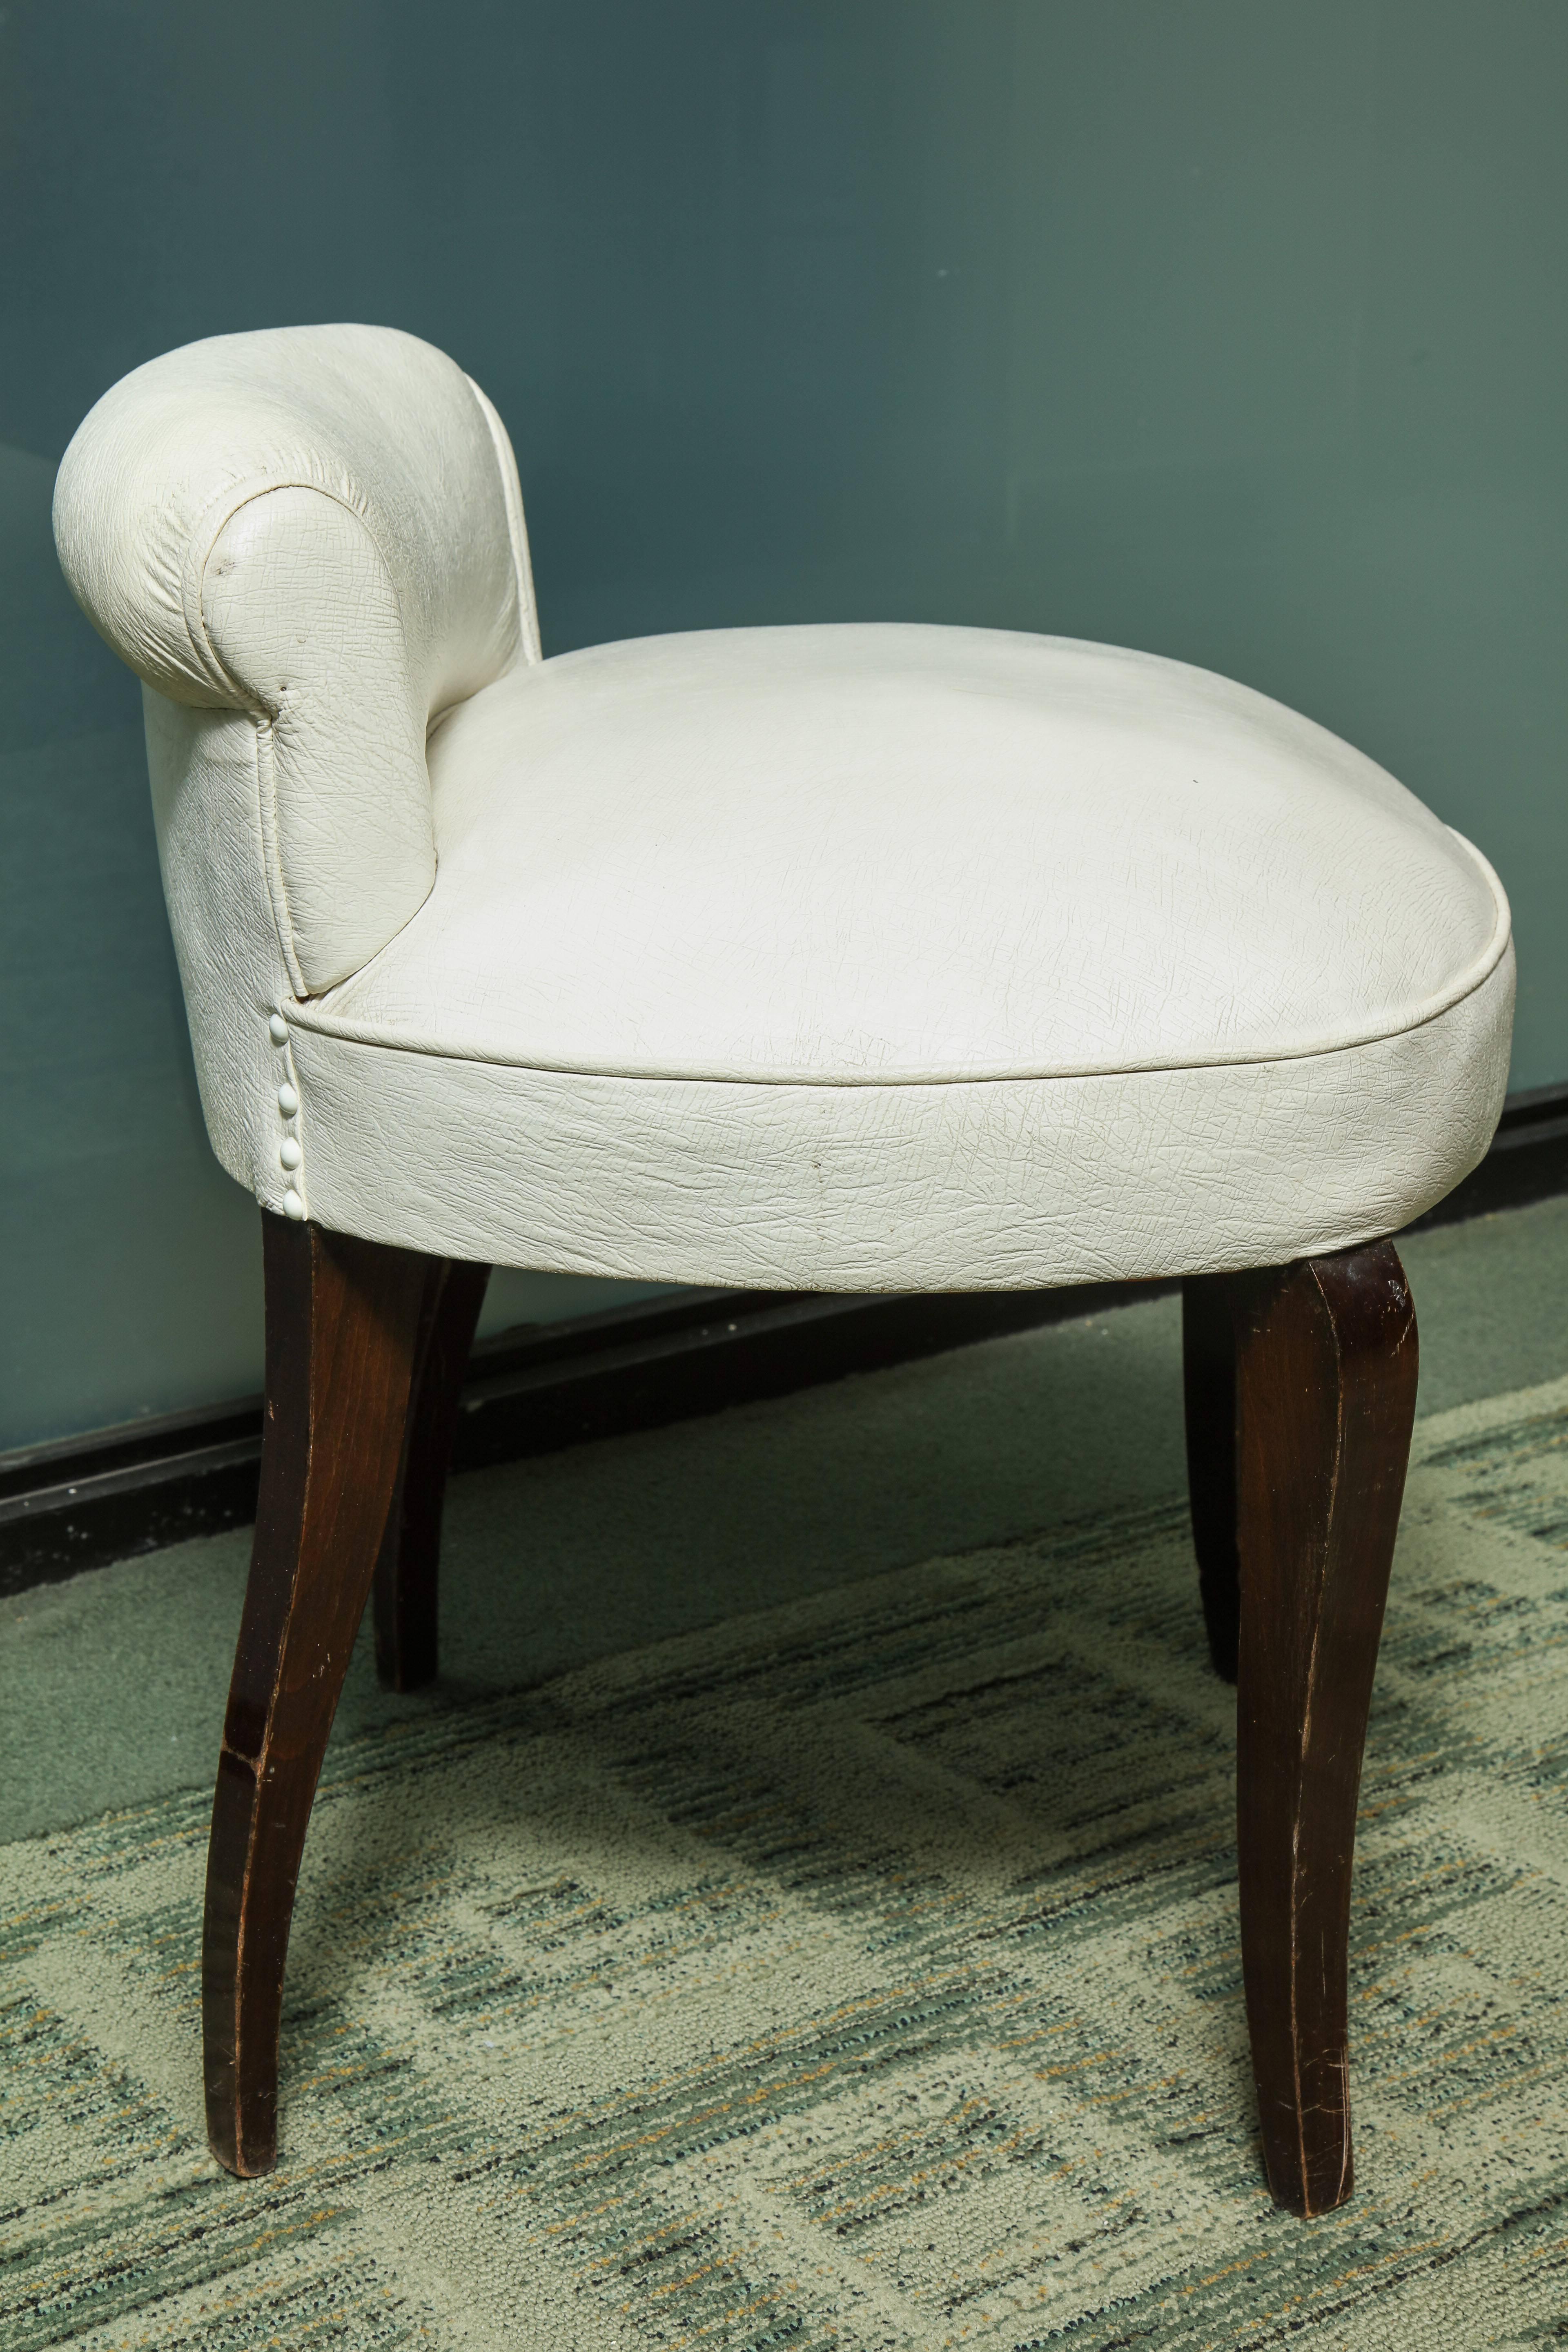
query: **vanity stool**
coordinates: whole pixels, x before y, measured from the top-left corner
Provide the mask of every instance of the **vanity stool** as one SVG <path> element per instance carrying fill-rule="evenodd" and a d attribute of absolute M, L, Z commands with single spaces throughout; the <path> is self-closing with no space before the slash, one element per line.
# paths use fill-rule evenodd
<path fill-rule="evenodd" d="M 516 465 L 495 409 L 449 358 L 402 332 L 349 324 L 221 336 L 142 365 L 97 404 L 61 464 L 54 517 L 62 564 L 83 609 L 142 680 L 155 824 L 208 1131 L 220 1161 L 259 1202 L 265 1238 L 268 1397 L 258 1518 L 214 1801 L 203 1957 L 206 2105 L 214 2153 L 242 2175 L 273 2165 L 281 1987 L 296 1879 L 321 1761 L 358 1622 L 374 1585 L 379 1666 L 401 1688 L 434 1674 L 439 1515 L 459 1382 L 491 1263 L 657 1281 L 850 1292 L 1008 1288 L 1183 1276 L 1192 1516 L 1214 1663 L 1238 1684 L 1239 1881 L 1247 2003 L 1270 2188 L 1298 2213 L 1321 2212 L 1351 2192 L 1345 1963 L 1361 1756 L 1416 1392 L 1415 1315 L 1390 1239 L 1477 1164 L 1497 1124 L 1508 1067 L 1514 982 L 1508 903 L 1487 861 L 1370 760 L 1264 696 L 1173 660 L 1061 638 L 926 625 L 771 627 L 658 636 L 542 658 Z"/>

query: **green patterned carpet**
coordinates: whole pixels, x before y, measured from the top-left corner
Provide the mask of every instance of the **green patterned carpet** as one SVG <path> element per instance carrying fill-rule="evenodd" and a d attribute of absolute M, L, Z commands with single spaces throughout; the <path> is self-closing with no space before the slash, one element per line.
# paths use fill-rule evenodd
<path fill-rule="evenodd" d="M 1171 1505 L 867 1580 L 580 1672 L 524 1696 L 426 1713 L 336 1745 L 317 1809 L 297 1916 L 285 2032 L 282 2165 L 267 2182 L 237 2184 L 207 2159 L 199 2122 L 196 1953 L 207 1801 L 184 1793 L 0 1852 L 5 2022 L 0 2345 L 102 2347 L 396 2347 L 905 2352 L 905 2347 L 1341 2347 L 1419 2352 L 1568 2343 L 1568 1381 L 1419 1424 L 1364 1779 L 1352 1956 L 1358 2195 L 1340 2214 L 1306 2225 L 1274 2211 L 1261 2182 L 1247 2062 L 1234 1886 L 1232 1696 L 1206 1670 L 1184 1508 Z"/>

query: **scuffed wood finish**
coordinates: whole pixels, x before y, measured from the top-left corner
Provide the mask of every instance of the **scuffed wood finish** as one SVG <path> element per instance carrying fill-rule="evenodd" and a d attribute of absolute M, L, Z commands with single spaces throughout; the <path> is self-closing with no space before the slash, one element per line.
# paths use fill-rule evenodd
<path fill-rule="evenodd" d="M 1388 1242 L 1232 1281 L 1236 1334 L 1240 1604 L 1238 1702 L 1238 1841 L 1244 1978 L 1269 2186 L 1279 2203 L 1304 2216 L 1329 2210 L 1350 2196 L 1353 2178 L 1347 2075 L 1347 1958 L 1354 1824 L 1363 1743 L 1415 1403 L 1418 1346 L 1414 1309 L 1396 1252 Z"/>
<path fill-rule="evenodd" d="M 208 1862 L 203 1952 L 204 2059 L 209 2143 L 220 2164 L 245 2176 L 269 2170 L 276 2158 L 278 2042 L 283 1977 L 297 1876 L 320 1767 L 392 1501 L 403 1441 L 428 1260 L 416 1254 L 349 1238 L 264 1213 L 268 1398 L 255 1541 L 219 1761 Z"/>
<path fill-rule="evenodd" d="M 404 1445 L 395 1494 L 374 1575 L 374 1612 L 376 1665 L 381 1682 L 400 1692 L 413 1691 L 435 1680 L 438 1665 L 438 1571 L 443 1507 L 462 1381 L 489 1275 L 489 1265 L 434 1258 L 428 1263 Z"/>
<path fill-rule="evenodd" d="M 1190 1276 L 1183 1284 L 1184 1391 L 1190 1510 L 1203 1607 L 1212 1663 L 1222 1679 L 1237 1681 L 1240 1602 L 1237 1523 L 1236 1337 L 1234 1317 L 1235 1277 L 1226 1276 Z"/>

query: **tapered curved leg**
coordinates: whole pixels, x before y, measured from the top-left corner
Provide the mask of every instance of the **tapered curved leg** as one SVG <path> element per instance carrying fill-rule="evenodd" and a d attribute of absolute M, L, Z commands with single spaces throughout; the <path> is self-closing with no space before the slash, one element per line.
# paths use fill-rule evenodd
<path fill-rule="evenodd" d="M 490 1270 L 487 1265 L 431 1258 L 426 1282 L 404 1447 L 396 1490 L 374 1573 L 374 1609 L 377 1673 L 383 1682 L 399 1692 L 417 1689 L 436 1678 L 438 1662 L 438 1568 L 443 1507 L 463 1377 Z"/>
<path fill-rule="evenodd" d="M 208 1862 L 203 1952 L 204 2061 L 209 2142 L 220 2164 L 245 2176 L 267 2171 L 275 2162 L 278 2051 L 282 1984 L 296 1881 L 319 1770 L 393 1497 L 405 1429 L 427 1259 L 264 1214 L 268 1389 L 260 1486 L 253 1554 L 220 1753 Z"/>
<path fill-rule="evenodd" d="M 1233 1276 L 1187 1277 L 1183 1286 L 1184 1389 L 1190 1508 L 1203 1607 L 1212 1662 L 1223 1680 L 1237 1681 L 1240 1601 L 1237 1524 L 1236 1341 Z"/>
<path fill-rule="evenodd" d="M 1235 1280 L 1240 1606 L 1238 1697 L 1238 1839 L 1242 1940 L 1247 2011 L 1268 2181 L 1278 2201 L 1301 2215 L 1325 2212 L 1350 2196 L 1353 2177 L 1347 2078 L 1347 1949 L 1354 1824 L 1364 1737 L 1415 1409 L 1418 1358 L 1415 1313 L 1396 1252 L 1388 1242 Z"/>

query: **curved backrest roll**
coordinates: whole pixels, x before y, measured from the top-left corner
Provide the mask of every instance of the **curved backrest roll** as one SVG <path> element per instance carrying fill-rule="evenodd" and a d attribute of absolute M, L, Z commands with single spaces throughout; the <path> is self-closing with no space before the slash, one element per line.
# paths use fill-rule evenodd
<path fill-rule="evenodd" d="M 57 543 L 70 586 L 94 624 L 155 695 L 199 712 L 248 714 L 255 730 L 258 821 L 281 961 L 296 995 L 316 994 L 362 967 L 419 908 L 434 881 L 436 848 L 424 743 L 432 719 L 539 651 L 520 493 L 508 436 L 489 404 L 451 360 L 412 336 L 378 327 L 327 325 L 222 336 L 173 352 L 137 369 L 103 396 L 76 433 L 60 467 L 54 503 Z M 149 742 L 195 740 L 151 726 Z"/>

